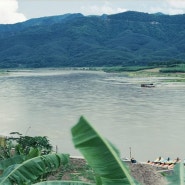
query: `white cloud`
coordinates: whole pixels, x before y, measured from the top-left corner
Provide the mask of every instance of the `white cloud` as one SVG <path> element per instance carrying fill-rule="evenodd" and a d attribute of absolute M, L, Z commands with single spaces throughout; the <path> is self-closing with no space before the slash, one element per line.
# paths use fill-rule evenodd
<path fill-rule="evenodd" d="M 172 0 L 166 0 L 170 6 L 175 8 L 180 9 L 185 8 L 185 1 L 183 0 L 174 0 L 176 1 Z"/>
<path fill-rule="evenodd" d="M 168 14 L 172 15 L 183 14 L 184 14 L 184 10 L 183 9 L 179 9 L 169 8 L 168 10 Z"/>
<path fill-rule="evenodd" d="M 183 0 L 166 0 L 167 5 L 168 3 L 167 13 L 171 14 L 172 15 L 177 14 L 181 14 L 185 13 L 185 1 Z"/>
<path fill-rule="evenodd" d="M 94 5 L 86 7 L 82 6 L 84 7 L 81 7 L 82 13 L 86 15 L 96 15 L 109 14 L 113 14 L 127 11 L 128 10 L 120 7 L 113 7 L 113 6 L 110 2 L 106 1 L 103 5 Z"/>
<path fill-rule="evenodd" d="M 185 1 L 183 0 L 164 0 L 160 2 L 158 0 L 155 5 L 153 4 L 152 3 L 150 7 L 148 7 L 148 11 L 151 13 L 161 12 L 167 14 L 172 15 L 181 14 L 185 13 Z"/>
<path fill-rule="evenodd" d="M 171 15 L 182 14 L 185 12 L 181 9 L 176 9 L 169 7 L 168 7 L 164 9 L 159 7 L 157 8 L 150 8 L 150 13 L 155 13 L 160 12 Z"/>
<path fill-rule="evenodd" d="M 18 4 L 17 0 L 0 0 L 0 24 L 10 24 L 18 22 L 21 22 L 26 20 L 26 18 L 23 14 L 18 12 Z"/>

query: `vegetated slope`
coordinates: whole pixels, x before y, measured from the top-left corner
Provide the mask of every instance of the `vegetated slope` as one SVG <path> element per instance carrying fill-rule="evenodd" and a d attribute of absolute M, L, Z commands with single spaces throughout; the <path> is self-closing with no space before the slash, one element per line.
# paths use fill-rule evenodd
<path fill-rule="evenodd" d="M 0 25 L 0 67 L 67 67 L 72 66 L 76 67 L 87 66 L 112 66 L 143 65 L 147 65 L 148 63 L 166 61 L 175 59 L 184 61 L 185 57 L 185 15 L 176 15 L 172 16 L 161 14 L 150 14 L 130 11 L 128 12 L 111 15 L 93 16 L 84 16 L 81 14 L 67 14 L 59 16 L 45 17 L 36 19 L 32 19 L 25 22 L 11 25 Z"/>

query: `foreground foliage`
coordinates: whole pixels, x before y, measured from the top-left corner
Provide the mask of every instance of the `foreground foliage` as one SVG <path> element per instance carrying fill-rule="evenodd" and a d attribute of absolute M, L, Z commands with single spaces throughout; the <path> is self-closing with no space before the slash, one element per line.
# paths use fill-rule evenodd
<path fill-rule="evenodd" d="M 169 183 L 167 184 L 170 185 L 185 185 L 185 175 L 184 164 L 182 163 L 177 163 L 174 168 L 173 173 L 174 174 L 168 175 L 167 174 L 167 179 Z"/>
<path fill-rule="evenodd" d="M 96 174 L 97 181 L 99 185 L 102 184 L 115 184 L 113 185 L 122 184 L 126 184 L 124 185 L 130 184 L 134 185 L 135 184 L 139 184 L 131 177 L 127 168 L 123 163 L 120 158 L 118 150 L 108 141 L 105 138 L 101 137 L 99 133 L 98 133 L 82 116 L 77 124 L 77 125 L 72 128 L 73 141 L 75 145 L 75 147 L 79 149 L 87 161 L 89 165 L 93 168 Z"/>
<path fill-rule="evenodd" d="M 88 163 L 94 171 L 94 177 L 96 181 L 96 185 L 138 185 L 139 183 L 135 181 L 130 174 L 129 170 L 125 164 L 121 160 L 119 155 L 119 151 L 109 141 L 103 137 L 82 117 L 81 117 L 77 124 L 71 129 L 74 144 L 76 148 L 80 150 L 83 155 Z M 29 159 L 23 155 L 24 156 L 16 156 L 0 161 L 0 166 L 4 173 L 0 177 L 0 185 L 30 185 L 35 183 L 35 185 L 93 185 L 90 183 L 79 181 L 45 181 L 44 177 L 43 175 L 54 170 L 58 169 L 61 164 L 68 164 L 68 155 L 62 154 L 48 154 L 35 157 Z M 166 175 L 169 185 L 185 185 L 184 176 L 184 167 L 182 163 L 177 163 L 175 166 L 174 171 L 172 175 Z M 31 151 L 31 147 L 29 153 L 33 152 L 34 154 L 36 148 Z"/>
<path fill-rule="evenodd" d="M 59 181 L 46 181 L 48 182 L 43 182 L 35 184 L 36 185 L 92 185 L 89 183 L 82 182 L 76 181 L 78 182 L 72 181 L 61 181 L 63 182 Z"/>
<path fill-rule="evenodd" d="M 50 155 L 46 155 L 33 158 L 26 161 L 20 164 L 17 164 L 9 166 L 3 173 L 2 177 L 0 179 L 0 185 L 9 184 L 19 184 L 17 185 L 26 184 L 31 184 L 36 181 L 37 181 L 40 176 L 42 175 L 52 171 L 58 169 L 61 164 L 67 164 L 68 160 L 68 159 L 67 155 L 61 154 L 48 154 Z"/>

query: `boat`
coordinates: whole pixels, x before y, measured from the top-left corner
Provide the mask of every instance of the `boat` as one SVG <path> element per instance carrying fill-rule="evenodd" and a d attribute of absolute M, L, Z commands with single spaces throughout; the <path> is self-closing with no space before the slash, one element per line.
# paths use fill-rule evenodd
<path fill-rule="evenodd" d="M 154 87 L 156 86 L 152 83 L 148 83 L 150 84 L 141 84 L 141 87 L 148 87 L 149 88 Z"/>

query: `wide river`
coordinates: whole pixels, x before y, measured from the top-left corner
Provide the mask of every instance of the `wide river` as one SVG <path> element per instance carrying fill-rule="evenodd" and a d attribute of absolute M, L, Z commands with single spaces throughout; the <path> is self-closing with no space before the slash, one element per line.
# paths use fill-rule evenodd
<path fill-rule="evenodd" d="M 5 135 L 15 131 L 32 136 L 40 135 L 43 136 L 48 136 L 48 138 L 54 146 L 58 146 L 60 152 L 65 153 L 69 153 L 74 156 L 81 154 L 73 147 L 70 130 L 72 126 L 76 124 L 82 114 L 94 127 L 103 136 L 110 140 L 120 151 L 122 157 L 130 157 L 130 147 L 132 155 L 139 161 L 153 160 L 159 156 L 166 158 L 170 157 L 175 160 L 176 157 L 185 158 L 185 150 L 184 146 L 185 140 L 185 84 L 181 83 L 165 82 L 165 78 L 149 77 L 151 78 L 132 78 L 117 74 L 110 74 L 102 72 L 83 71 L 45 70 L 29 70 L 25 71 L 16 71 L 0 76 L 0 133 Z M 144 82 L 155 82 L 156 88 L 141 88 L 140 84 Z"/>

